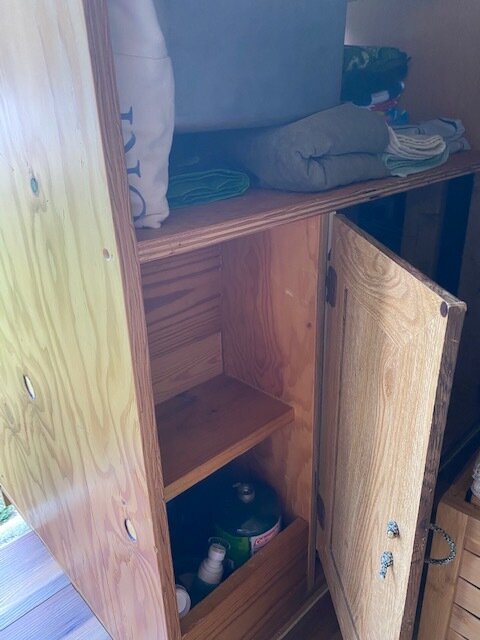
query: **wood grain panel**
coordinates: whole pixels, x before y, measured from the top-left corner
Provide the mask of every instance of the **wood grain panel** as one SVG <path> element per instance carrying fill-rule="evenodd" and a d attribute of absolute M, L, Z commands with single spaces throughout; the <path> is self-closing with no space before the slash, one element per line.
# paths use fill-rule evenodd
<path fill-rule="evenodd" d="M 460 566 L 462 549 L 468 520 L 467 516 L 441 501 L 437 511 L 435 522 L 452 536 L 456 543 L 458 551 L 457 556 L 453 562 L 445 566 L 430 565 L 428 568 L 427 579 L 422 606 L 418 640 L 430 640 L 434 638 L 441 640 L 447 636 Z M 434 558 L 446 557 L 446 547 L 445 542 L 441 536 L 437 535 L 433 537 L 430 555 Z"/>
<path fill-rule="evenodd" d="M 480 587 L 480 557 L 470 552 L 471 551 L 464 550 L 462 554 L 462 558 L 460 568 L 459 575 L 466 580 L 477 587 Z"/>
<path fill-rule="evenodd" d="M 292 407 L 235 379 L 224 376 L 219 376 L 158 406 L 157 417 L 165 482 L 165 493 L 167 501 L 206 477 L 283 427 L 292 428 L 294 416 Z"/>
<path fill-rule="evenodd" d="M 152 363 L 153 369 L 152 373 L 154 397 L 156 403 L 165 401 L 221 374 L 223 369 L 221 333 L 217 333 L 205 338 L 199 339 L 191 344 L 184 345 L 175 351 L 171 351 Z"/>
<path fill-rule="evenodd" d="M 477 519 L 470 517 L 468 521 L 465 538 L 464 547 L 466 549 L 475 555 L 480 556 L 480 512 Z"/>
<path fill-rule="evenodd" d="M 69 584 L 69 580 L 58 564 L 46 550 L 44 546 L 34 532 L 30 532 L 0 549 L 0 574 L 1 578 L 0 613 L 0 632 L 17 619 L 46 600 Z"/>
<path fill-rule="evenodd" d="M 162 495 L 161 467 L 156 437 L 139 274 L 128 200 L 128 192 L 104 2 L 48 1 L 27 3 L 8 1 L 2 4 L 1 41 L 0 193 L 2 198 L 0 239 L 1 379 L 0 482 L 115 638 L 178 637 L 178 622 L 167 613 L 175 611 L 172 567 L 168 552 L 168 533 Z M 136 527 L 137 541 L 129 539 L 124 525 L 128 517 Z M 35 400 L 28 397 L 22 376 L 28 375 L 35 391 Z"/>
<path fill-rule="evenodd" d="M 478 618 L 480 618 L 480 589 L 477 587 L 462 579 L 459 579 L 455 596 L 455 603 L 461 607 L 474 615 Z"/>
<path fill-rule="evenodd" d="M 467 640 L 477 640 L 480 636 L 480 620 L 471 614 L 455 604 L 452 609 L 451 628 Z"/>
<path fill-rule="evenodd" d="M 306 194 L 251 189 L 241 197 L 209 204 L 184 208 L 176 211 L 169 217 L 160 230 L 137 230 L 139 256 L 142 263 L 214 245 L 229 240 L 268 230 L 283 224 L 321 215 L 394 194 L 408 191 L 480 170 L 480 152 L 464 152 L 451 157 L 448 162 L 440 167 L 403 178 L 395 177 L 360 183 L 322 193 Z"/>
<path fill-rule="evenodd" d="M 342 218 L 337 216 L 334 220 L 331 264 L 337 275 L 336 305 L 327 311 L 327 348 L 325 374 L 320 473 L 320 499 L 324 509 L 324 521 L 319 543 L 322 560 L 342 631 L 347 638 L 372 639 L 411 637 L 428 523 L 454 363 L 459 327 L 449 336 L 450 316 L 462 315 L 464 305 L 428 281 L 420 274 Z M 381 554 L 388 549 L 394 554 L 394 565 L 384 582 L 378 578 Z M 386 523 L 393 518 L 399 523 L 400 537 L 389 543 L 385 533 Z"/>
<path fill-rule="evenodd" d="M 223 253 L 225 286 L 223 312 L 224 365 L 225 371 L 285 401 L 295 408 L 295 424 L 276 434 L 255 450 L 251 460 L 253 467 L 279 492 L 287 516 L 299 515 L 310 522 L 313 506 L 313 493 L 312 489 L 314 432 L 316 423 L 316 395 L 317 376 L 316 351 L 319 332 L 317 326 L 323 317 L 318 290 L 324 286 L 324 267 L 326 256 L 327 218 L 318 217 L 311 220 L 297 222 L 260 234 L 226 244 Z"/>
<path fill-rule="evenodd" d="M 475 62 L 478 49 L 477 27 L 480 22 L 480 5 L 474 0 L 462 0 L 461 8 L 447 0 L 438 0 L 434 3 L 420 3 L 415 0 L 404 0 L 400 3 L 377 0 L 364 0 L 349 4 L 347 27 L 347 42 L 363 44 L 375 44 L 397 46 L 408 52 L 412 59 L 404 97 L 402 103 L 409 111 L 413 120 L 440 117 L 462 118 L 465 123 L 470 141 L 475 148 L 480 148 L 480 130 L 476 106 L 480 101 L 480 86 L 478 82 L 478 69 Z"/>
<path fill-rule="evenodd" d="M 222 373 L 221 316 L 220 312 L 221 294 L 221 256 L 219 248 L 216 247 L 144 265 L 142 269 L 142 280 L 155 401 L 159 403 L 211 378 Z"/>
<path fill-rule="evenodd" d="M 279 626 L 293 614 L 306 592 L 308 533 L 308 524 L 299 517 L 258 553 L 224 582 L 210 595 L 196 606 L 182 621 L 183 640 L 256 640 L 270 640 Z"/>

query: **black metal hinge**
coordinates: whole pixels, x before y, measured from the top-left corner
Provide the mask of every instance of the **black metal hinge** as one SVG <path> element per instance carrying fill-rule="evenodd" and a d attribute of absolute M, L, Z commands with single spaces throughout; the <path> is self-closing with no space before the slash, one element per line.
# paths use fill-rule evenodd
<path fill-rule="evenodd" d="M 327 270 L 326 281 L 326 301 L 330 306 L 335 307 L 336 303 L 337 277 L 335 269 L 330 265 Z"/>

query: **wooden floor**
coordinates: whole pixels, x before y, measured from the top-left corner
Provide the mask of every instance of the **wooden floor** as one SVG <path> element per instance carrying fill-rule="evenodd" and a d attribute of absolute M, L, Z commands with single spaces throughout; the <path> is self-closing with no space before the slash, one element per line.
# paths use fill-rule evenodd
<path fill-rule="evenodd" d="M 0 640 L 112 640 L 35 533 L 30 532 L 0 549 Z M 342 640 L 329 595 L 327 594 L 311 607 L 299 623 L 284 636 L 284 640 Z"/>
<path fill-rule="evenodd" d="M 289 631 L 281 640 L 342 640 L 342 637 L 335 614 L 333 609 L 333 605 L 329 594 L 326 594 L 307 612 L 294 628 Z"/>
<path fill-rule="evenodd" d="M 109 636 L 35 533 L 30 532 L 0 549 L 0 640 L 110 640 Z"/>

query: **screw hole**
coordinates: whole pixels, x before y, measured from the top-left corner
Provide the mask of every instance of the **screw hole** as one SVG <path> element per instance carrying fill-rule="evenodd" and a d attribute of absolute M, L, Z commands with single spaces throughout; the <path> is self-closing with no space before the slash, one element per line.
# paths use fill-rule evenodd
<path fill-rule="evenodd" d="M 108 261 L 112 260 L 113 257 L 111 253 L 110 253 L 108 249 L 104 248 L 103 251 L 103 257 Z"/>
<path fill-rule="evenodd" d="M 131 519 L 126 518 L 124 522 L 125 528 L 127 532 L 127 534 L 130 540 L 136 542 L 137 540 L 137 534 L 135 528 L 130 520 Z"/>
<path fill-rule="evenodd" d="M 25 374 L 23 377 L 24 385 L 26 389 L 28 395 L 33 402 L 36 398 L 36 393 L 32 383 L 29 377 Z"/>

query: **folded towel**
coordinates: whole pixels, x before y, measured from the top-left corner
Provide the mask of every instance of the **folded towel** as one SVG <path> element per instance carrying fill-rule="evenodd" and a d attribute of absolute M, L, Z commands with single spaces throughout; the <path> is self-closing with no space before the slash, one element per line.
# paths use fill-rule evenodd
<path fill-rule="evenodd" d="M 213 170 L 199 171 L 179 174 L 170 177 L 167 198 L 171 209 L 190 205 L 210 202 L 232 198 L 243 194 L 250 186 L 249 176 L 242 172 L 224 169 L 211 169 Z"/>
<path fill-rule="evenodd" d="M 234 132 L 225 138 L 225 148 L 235 161 L 258 177 L 262 186 L 284 190 L 313 192 L 326 190 L 353 182 L 387 176 L 388 172 L 380 156 L 385 150 L 389 141 L 388 129 L 383 119 L 374 113 L 351 104 L 344 104 L 282 127 Z"/>
<path fill-rule="evenodd" d="M 470 146 L 465 137 L 465 128 L 461 120 L 445 118 L 439 118 L 417 124 L 397 126 L 393 127 L 396 133 L 409 136 L 414 135 L 439 135 L 445 140 L 450 153 L 455 153 L 462 150 L 469 150 Z"/>
<path fill-rule="evenodd" d="M 436 156 L 413 160 L 400 157 L 390 154 L 385 154 L 383 157 L 385 164 L 391 175 L 402 177 L 428 170 L 441 165 L 445 163 L 450 155 L 447 148 L 444 151 Z"/>
<path fill-rule="evenodd" d="M 413 135 L 409 136 L 398 133 L 390 127 L 388 127 L 389 137 L 389 143 L 385 152 L 400 158 L 412 160 L 419 160 L 431 158 L 442 154 L 446 148 L 446 144 L 443 138 L 437 135 L 428 136 L 424 135 Z"/>

